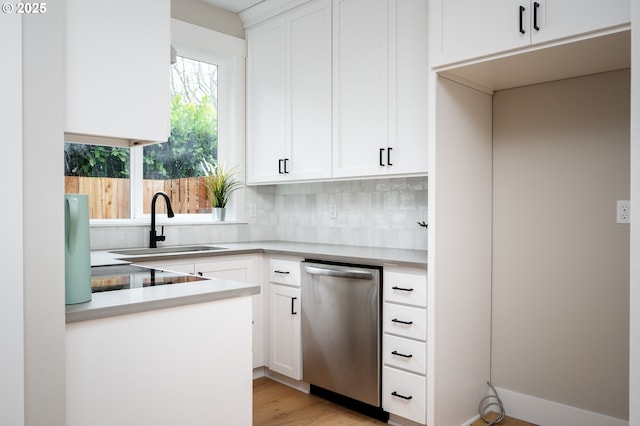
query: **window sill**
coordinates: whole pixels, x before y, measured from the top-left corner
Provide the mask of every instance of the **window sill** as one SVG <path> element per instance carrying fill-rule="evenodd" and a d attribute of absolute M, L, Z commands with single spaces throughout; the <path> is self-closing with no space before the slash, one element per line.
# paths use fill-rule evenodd
<path fill-rule="evenodd" d="M 186 215 L 182 216 L 178 215 L 170 219 L 165 217 L 157 218 L 156 223 L 157 226 L 178 226 L 201 225 L 213 225 L 217 226 L 230 225 L 246 225 L 249 223 L 245 220 L 232 220 L 220 222 L 218 221 L 213 221 L 211 215 L 206 215 L 206 214 L 201 217 L 189 217 Z M 150 226 L 150 216 L 136 219 L 94 219 L 90 220 L 90 227 L 129 227 Z"/>

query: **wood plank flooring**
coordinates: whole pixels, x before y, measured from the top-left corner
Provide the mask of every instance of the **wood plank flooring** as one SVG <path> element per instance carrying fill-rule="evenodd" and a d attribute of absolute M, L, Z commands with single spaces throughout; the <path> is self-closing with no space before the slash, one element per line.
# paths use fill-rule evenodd
<path fill-rule="evenodd" d="M 309 395 L 265 377 L 253 380 L 253 426 L 260 426 L 293 425 L 297 426 L 310 425 L 382 425 L 386 424 L 359 413 L 358 413 L 314 395 Z M 499 426 L 536 426 L 534 424 L 506 417 Z M 482 420 L 478 420 L 471 426 L 484 426 L 485 424 Z"/>
<path fill-rule="evenodd" d="M 253 426 L 297 425 L 382 425 L 386 424 L 333 403 L 314 395 L 309 395 L 267 378 L 263 377 L 253 381 Z"/>

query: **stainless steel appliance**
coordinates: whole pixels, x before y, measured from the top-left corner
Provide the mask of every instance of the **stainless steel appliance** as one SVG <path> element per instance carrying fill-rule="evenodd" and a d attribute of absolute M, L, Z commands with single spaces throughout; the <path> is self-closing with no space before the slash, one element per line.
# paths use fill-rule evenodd
<path fill-rule="evenodd" d="M 374 407 L 381 407 L 381 268 L 374 267 L 332 263 L 310 260 L 305 260 L 301 265 L 302 272 L 301 287 L 301 319 L 303 370 L 303 380 L 316 387 L 341 395 Z"/>

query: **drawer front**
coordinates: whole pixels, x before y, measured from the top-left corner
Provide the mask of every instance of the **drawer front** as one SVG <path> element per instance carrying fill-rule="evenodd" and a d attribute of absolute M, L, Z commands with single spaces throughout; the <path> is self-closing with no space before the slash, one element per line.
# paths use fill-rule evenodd
<path fill-rule="evenodd" d="M 427 315 L 425 309 L 393 304 L 385 302 L 383 310 L 384 323 L 383 328 L 384 332 L 402 336 L 408 337 L 425 341 L 427 328 Z"/>
<path fill-rule="evenodd" d="M 385 334 L 383 337 L 383 364 L 398 367 L 420 374 L 426 374 L 426 342 L 411 340 L 396 336 Z"/>
<path fill-rule="evenodd" d="M 427 303 L 427 279 L 425 275 L 404 273 L 392 271 L 385 271 L 383 276 L 384 296 L 386 301 L 408 304 L 417 306 L 426 307 Z"/>
<path fill-rule="evenodd" d="M 300 287 L 300 262 L 296 261 L 279 259 L 270 259 L 269 268 L 269 281 L 275 283 Z"/>
<path fill-rule="evenodd" d="M 385 366 L 383 369 L 383 396 L 382 401 L 383 409 L 389 412 L 414 421 L 421 424 L 426 424 L 426 377 L 402 371 L 391 367 Z"/>

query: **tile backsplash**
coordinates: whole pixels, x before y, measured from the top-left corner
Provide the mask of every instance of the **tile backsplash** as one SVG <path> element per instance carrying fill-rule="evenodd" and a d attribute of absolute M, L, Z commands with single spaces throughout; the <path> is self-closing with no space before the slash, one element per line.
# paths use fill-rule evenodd
<path fill-rule="evenodd" d="M 165 225 L 166 245 L 195 244 L 273 240 L 427 250 L 427 231 L 416 222 L 427 221 L 427 177 L 413 177 L 312 183 L 298 183 L 247 187 L 245 191 L 245 202 L 248 213 L 255 205 L 255 217 L 248 217 L 247 223 L 177 225 Z M 93 226 L 91 230 L 91 249 L 104 249 L 128 247 L 142 247 L 148 244 L 149 225 L 128 226 Z M 330 213 L 331 205 L 335 205 L 335 218 Z"/>
<path fill-rule="evenodd" d="M 416 222 L 427 221 L 427 177 L 422 177 L 399 178 L 292 184 L 253 187 L 248 190 L 246 201 L 248 207 L 255 203 L 257 213 L 255 218 L 249 218 L 251 240 L 271 239 L 302 242 L 309 242 L 427 250 L 427 231 Z M 330 213 L 331 205 L 335 205 L 336 217 L 332 218 Z"/>

